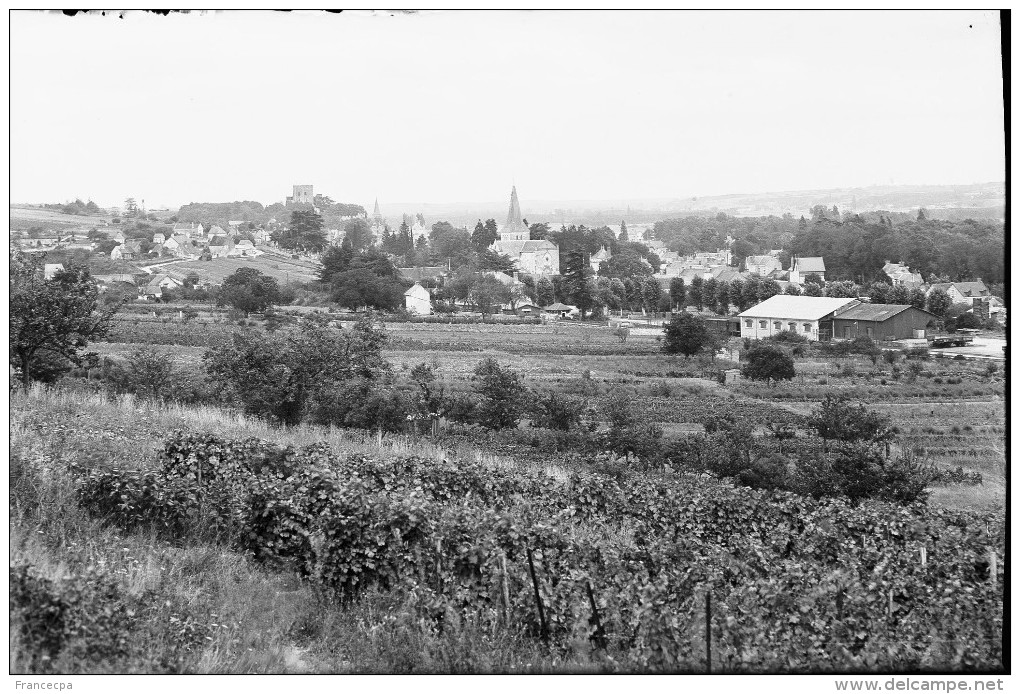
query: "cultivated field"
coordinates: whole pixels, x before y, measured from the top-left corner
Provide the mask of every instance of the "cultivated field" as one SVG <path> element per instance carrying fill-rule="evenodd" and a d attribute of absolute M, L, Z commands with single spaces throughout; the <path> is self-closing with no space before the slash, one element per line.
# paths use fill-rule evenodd
<path fill-rule="evenodd" d="M 242 267 L 249 267 L 275 278 L 280 284 L 310 282 L 316 279 L 315 273 L 317 265 L 307 261 L 295 260 L 283 255 L 268 254 L 256 257 L 217 258 L 207 261 L 188 261 L 173 263 L 171 267 L 183 272 L 193 269 L 197 271 L 210 282 L 218 284 Z"/>

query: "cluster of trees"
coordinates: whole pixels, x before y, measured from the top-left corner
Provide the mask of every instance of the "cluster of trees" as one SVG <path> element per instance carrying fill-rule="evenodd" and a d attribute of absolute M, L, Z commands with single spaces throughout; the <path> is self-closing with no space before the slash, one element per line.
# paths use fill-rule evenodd
<path fill-rule="evenodd" d="M 76 198 L 73 202 L 63 205 L 60 209 L 64 214 L 75 215 L 81 215 L 98 214 L 102 211 L 97 204 L 91 199 L 84 203 L 80 198 Z"/>
<path fill-rule="evenodd" d="M 239 220 L 259 225 L 267 225 L 272 218 L 279 221 L 288 220 L 293 211 L 314 212 L 313 207 L 318 209 L 325 228 L 342 228 L 345 222 L 354 217 L 364 218 L 368 215 L 361 205 L 334 202 L 329 196 L 315 195 L 315 205 L 295 205 L 287 206 L 281 203 L 276 203 L 266 206 L 256 201 L 239 201 L 220 203 L 192 203 L 182 206 L 177 213 L 175 221 L 214 224 L 226 229 L 230 220 Z"/>
<path fill-rule="evenodd" d="M 329 247 L 321 258 L 322 266 L 318 273 L 319 280 L 327 289 L 331 300 L 351 310 L 370 308 L 382 310 L 395 310 L 403 305 L 403 293 L 409 284 L 400 279 L 396 268 L 385 253 L 370 249 L 357 252 L 347 238 L 342 245 Z"/>
<path fill-rule="evenodd" d="M 734 217 L 721 213 L 713 217 L 688 217 L 662 220 L 654 224 L 654 236 L 682 255 L 705 249 L 723 247 L 728 236 L 736 240 L 730 248 L 737 263 L 750 255 L 767 253 L 771 249 L 783 248 L 780 261 L 788 268 L 792 256 L 820 256 L 825 258 L 827 278 L 835 280 L 850 280 L 866 284 L 886 280 L 881 268 L 887 261 L 902 262 L 925 277 L 934 276 L 956 281 L 980 277 L 986 282 L 997 284 L 1005 281 L 1004 234 L 1003 223 L 984 220 L 949 221 L 928 219 L 922 212 L 916 216 L 876 211 L 863 214 L 840 214 L 838 209 L 816 205 L 811 212 L 811 219 L 790 215 L 747 218 Z"/>

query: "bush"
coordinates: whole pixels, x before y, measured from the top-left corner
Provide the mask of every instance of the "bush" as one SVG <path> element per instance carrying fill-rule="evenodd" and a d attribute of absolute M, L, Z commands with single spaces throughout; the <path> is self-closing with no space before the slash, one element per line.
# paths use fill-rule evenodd
<path fill-rule="evenodd" d="M 807 337 L 802 334 L 789 330 L 783 330 L 768 337 L 766 341 L 783 344 L 806 344 L 809 342 Z"/>
<path fill-rule="evenodd" d="M 525 409 L 525 398 L 527 391 L 523 384 L 521 375 L 507 367 L 501 366 L 495 358 L 488 357 L 477 365 L 472 376 L 473 389 L 477 397 L 477 402 L 474 412 L 475 421 L 483 427 L 494 430 L 516 427 Z"/>
<path fill-rule="evenodd" d="M 568 431 L 580 427 L 584 410 L 584 402 L 551 392 L 552 393 L 533 393 L 533 404 L 531 413 L 533 425 L 538 427 L 564 431 Z"/>
<path fill-rule="evenodd" d="M 764 380 L 769 381 L 790 380 L 795 376 L 794 362 L 792 357 L 780 348 L 765 344 L 752 346 L 745 354 L 748 362 L 742 367 L 742 375 L 752 380 Z"/>

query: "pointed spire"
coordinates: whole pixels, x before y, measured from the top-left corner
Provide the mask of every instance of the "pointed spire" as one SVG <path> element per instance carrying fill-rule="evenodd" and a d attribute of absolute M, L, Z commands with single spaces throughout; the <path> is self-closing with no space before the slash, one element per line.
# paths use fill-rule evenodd
<path fill-rule="evenodd" d="M 375 202 L 373 216 L 376 217 L 380 217 L 381 215 L 378 200 L 376 197 Z"/>
<path fill-rule="evenodd" d="M 524 225 L 518 197 L 515 185 L 512 188 L 511 200 L 507 218 L 504 227 L 500 231 L 500 235 L 519 234 L 525 234 L 524 239 L 530 238 L 530 233 L 528 228 Z"/>

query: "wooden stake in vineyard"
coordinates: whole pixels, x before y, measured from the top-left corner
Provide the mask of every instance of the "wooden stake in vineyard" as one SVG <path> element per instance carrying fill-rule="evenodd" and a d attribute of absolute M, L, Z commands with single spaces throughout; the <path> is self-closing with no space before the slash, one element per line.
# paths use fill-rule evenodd
<path fill-rule="evenodd" d="M 711 675 L 712 667 L 711 642 L 711 615 L 712 611 L 711 594 L 710 590 L 706 592 L 705 623 L 706 657 L 706 673 Z"/>
<path fill-rule="evenodd" d="M 537 578 L 535 572 L 531 548 L 529 546 L 526 550 L 530 573 L 533 583 L 534 591 L 538 612 L 540 622 L 541 636 L 544 642 L 548 643 L 549 639 L 549 635 L 544 613 L 544 607 L 540 595 Z"/>
<path fill-rule="evenodd" d="M 596 647 L 606 649 L 606 638 L 604 629 L 602 625 L 596 601 L 595 601 L 592 588 L 590 582 L 586 580 L 586 587 L 593 619 L 596 628 L 593 637 Z"/>

